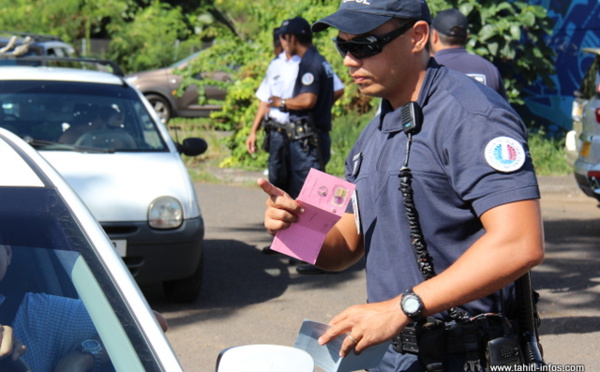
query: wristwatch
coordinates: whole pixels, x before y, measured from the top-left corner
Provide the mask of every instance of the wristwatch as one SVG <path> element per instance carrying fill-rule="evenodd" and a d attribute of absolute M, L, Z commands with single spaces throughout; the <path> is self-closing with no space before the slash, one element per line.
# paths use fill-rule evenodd
<path fill-rule="evenodd" d="M 87 339 L 82 342 L 78 348 L 80 352 L 92 355 L 94 359 L 94 366 L 92 371 L 100 370 L 100 366 L 102 365 L 103 358 L 102 354 L 103 352 L 103 348 L 99 341 L 92 339 Z"/>
<path fill-rule="evenodd" d="M 286 100 L 284 99 L 282 99 L 280 105 L 280 111 L 285 112 L 287 111 Z"/>
<path fill-rule="evenodd" d="M 418 295 L 413 292 L 412 288 L 405 291 L 402 295 L 400 303 L 400 306 L 402 310 L 412 321 L 416 322 L 420 322 L 426 319 L 422 314 L 424 307 L 423 303 L 421 299 Z"/>

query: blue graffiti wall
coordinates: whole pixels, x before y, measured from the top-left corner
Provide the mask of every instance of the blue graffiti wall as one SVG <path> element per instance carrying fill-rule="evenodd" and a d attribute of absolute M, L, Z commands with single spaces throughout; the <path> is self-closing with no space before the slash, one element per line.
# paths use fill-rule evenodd
<path fill-rule="evenodd" d="M 583 75 L 593 60 L 592 56 L 582 52 L 582 48 L 589 47 L 600 47 L 600 0 L 528 0 L 530 4 L 544 6 L 548 11 L 548 16 L 554 20 L 554 29 L 548 40 L 548 45 L 556 51 L 556 60 L 555 64 L 556 74 L 552 78 L 555 86 L 552 90 L 540 81 L 526 88 L 526 105 L 529 112 L 543 122 L 550 132 L 560 132 L 571 129 L 571 110 L 573 99 L 573 92 L 578 89 Z"/>

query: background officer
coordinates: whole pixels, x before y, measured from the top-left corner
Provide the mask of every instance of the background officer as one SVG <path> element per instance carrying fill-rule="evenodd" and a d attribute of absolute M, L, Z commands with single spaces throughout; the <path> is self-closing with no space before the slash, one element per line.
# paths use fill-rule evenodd
<path fill-rule="evenodd" d="M 291 124 L 297 132 L 304 125 L 303 131 L 311 130 L 315 134 L 309 138 L 297 139 L 287 133 L 271 137 L 270 157 L 269 174 L 270 180 L 272 168 L 276 167 L 280 172 L 281 177 L 276 184 L 287 184 L 288 194 L 293 198 L 297 197 L 311 167 L 325 171 L 325 166 L 329 160 L 331 142 L 329 134 L 331 127 L 331 109 L 334 102 L 334 93 L 333 82 L 334 72 L 330 65 L 318 52 L 316 48 L 312 43 L 312 34 L 309 23 L 300 16 L 283 22 L 281 28 L 282 45 L 288 54 L 301 57 L 292 97 L 288 99 L 274 94 L 269 100 L 269 107 L 277 108 L 284 112 L 289 111 Z M 274 148 L 274 139 L 280 140 Z"/>
<path fill-rule="evenodd" d="M 490 87 L 506 98 L 505 88 L 500 73 L 494 64 L 482 57 L 468 52 L 465 47 L 468 39 L 468 22 L 466 17 L 457 9 L 448 9 L 439 12 L 433 20 L 431 26 L 431 33 L 430 42 L 431 52 L 437 62 L 451 69 L 461 72 Z"/>
<path fill-rule="evenodd" d="M 287 53 L 301 57 L 293 92 L 292 98 L 288 99 L 275 95 L 270 98 L 269 106 L 290 112 L 290 119 L 295 133 L 311 131 L 312 135 L 308 138 L 293 138 L 288 131 L 287 136 L 272 132 L 269 163 L 269 179 L 275 179 L 275 185 L 284 185 L 283 189 L 293 198 L 297 197 L 311 167 L 324 171 L 330 157 L 331 140 L 329 133 L 331 129 L 331 109 L 334 102 L 344 91 L 338 89 L 334 94 L 334 70 L 312 43 L 312 34 L 309 23 L 301 16 L 283 22 L 280 30 L 283 46 Z M 309 264 L 301 264 L 296 269 L 299 274 L 320 274 L 325 272 Z M 271 176 L 272 170 L 277 171 L 280 178 Z"/>

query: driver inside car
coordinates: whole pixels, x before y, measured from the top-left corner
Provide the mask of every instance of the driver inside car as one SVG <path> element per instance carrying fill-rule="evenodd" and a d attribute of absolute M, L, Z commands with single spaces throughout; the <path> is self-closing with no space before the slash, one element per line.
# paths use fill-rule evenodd
<path fill-rule="evenodd" d="M 47 294 L 26 292 L 16 305 L 6 296 L 0 293 L 0 315 L 5 317 L 11 306 L 17 307 L 14 318 L 10 325 L 0 324 L 0 360 L 10 358 L 13 362 L 20 358 L 29 366 L 32 372 L 59 371 L 94 371 L 101 365 L 107 363 L 109 359 L 103 348 L 98 354 L 94 355 L 82 350 L 82 344 L 87 341 L 94 340 L 99 342 L 96 329 L 87 312 L 82 301 L 78 299 Z M 12 260 L 13 253 L 10 245 L 0 244 L 0 282 L 4 279 Z M 168 329 L 167 321 L 160 313 L 153 311 L 158 322 L 164 332 Z"/>
<path fill-rule="evenodd" d="M 10 327 L 2 324 L 2 336 L 0 348 L 0 358 L 22 359 L 34 372 L 55 371 L 91 371 L 94 366 L 94 357 L 78 350 L 79 345 L 85 340 L 97 338 L 97 332 L 82 302 L 76 299 L 51 295 L 43 293 L 28 293 L 24 294 L 23 298 L 18 306 L 14 319 Z M 4 277 L 12 260 L 12 248 L 8 245 L 0 245 L 0 282 Z M 8 297 L 0 294 L 0 312 L 8 311 L 3 306 L 8 301 Z M 104 362 L 108 362 L 108 357 L 104 355 Z"/>
<path fill-rule="evenodd" d="M 110 147 L 117 149 L 131 149 L 136 147 L 135 139 L 124 129 L 124 114 L 122 109 L 117 104 L 107 105 L 98 105 L 86 104 L 81 107 L 75 109 L 73 120 L 75 125 L 66 127 L 65 132 L 58 138 L 60 143 L 80 145 L 80 146 L 105 148 Z"/>

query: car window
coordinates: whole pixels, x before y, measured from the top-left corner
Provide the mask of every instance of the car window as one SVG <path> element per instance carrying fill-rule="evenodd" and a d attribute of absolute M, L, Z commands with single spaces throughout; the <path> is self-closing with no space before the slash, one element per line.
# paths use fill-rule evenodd
<path fill-rule="evenodd" d="M 595 95 L 598 91 L 598 86 L 600 82 L 600 56 L 595 56 L 594 60 L 586 72 L 582 80 L 580 91 L 585 99 L 589 99 Z"/>
<path fill-rule="evenodd" d="M 0 126 L 10 130 L 22 137 L 37 141 L 38 148 L 46 142 L 43 150 L 95 149 L 111 151 L 168 151 L 150 114 L 137 94 L 130 87 L 104 84 L 78 83 L 80 82 L 0 81 Z"/>
<path fill-rule="evenodd" d="M 152 369 L 152 353 L 120 293 L 90 244 L 88 238 L 55 189 L 37 187 L 21 188 L 3 186 L 0 190 L 0 259 L 0 283 L 0 313 L 3 324 L 11 324 L 16 336 L 27 348 L 27 352 L 22 358 L 33 371 L 52 371 L 57 362 L 87 339 L 93 338 L 101 341 L 109 357 L 101 371 L 142 371 Z"/>

